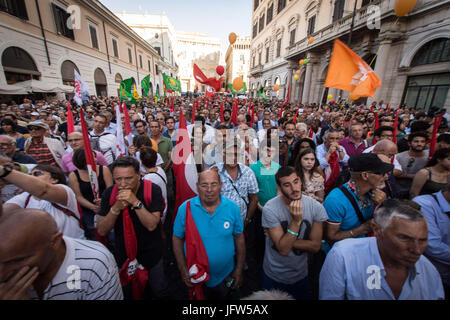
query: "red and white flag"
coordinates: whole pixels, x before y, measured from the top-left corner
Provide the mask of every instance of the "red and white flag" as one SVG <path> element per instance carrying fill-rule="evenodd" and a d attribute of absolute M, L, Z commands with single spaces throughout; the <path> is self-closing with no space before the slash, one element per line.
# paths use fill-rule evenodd
<path fill-rule="evenodd" d="M 174 149 L 173 160 L 173 169 L 176 180 L 176 195 L 174 213 L 172 223 L 174 222 L 180 205 L 185 201 L 194 197 L 198 194 L 196 186 L 198 179 L 198 175 L 191 146 L 189 135 L 183 113 L 183 111 L 180 106 L 180 112 L 179 127 L 177 133 L 178 135 L 176 145 Z"/>
<path fill-rule="evenodd" d="M 71 105 L 69 101 L 67 104 L 68 113 L 67 116 L 67 133 L 68 135 L 74 132 L 75 131 L 74 124 L 74 120 Z"/>
<path fill-rule="evenodd" d="M 98 180 L 96 172 L 96 165 L 94 159 L 93 152 L 91 148 L 89 136 L 84 116 L 83 110 L 81 108 L 80 115 L 81 125 L 84 143 L 84 147 L 86 163 L 89 177 L 90 184 L 94 195 L 94 199 L 99 199 L 101 195 L 99 193 L 99 187 Z"/>
<path fill-rule="evenodd" d="M 128 143 L 128 146 L 131 146 L 133 143 L 133 137 L 132 132 L 128 110 L 126 106 L 125 102 L 123 102 L 122 105 L 123 110 L 125 118 L 124 117 L 125 125 L 125 139 Z"/>
<path fill-rule="evenodd" d="M 117 107 L 115 108 L 116 116 L 116 125 L 117 123 L 116 130 L 116 147 L 115 154 L 116 158 L 118 158 L 127 154 L 127 149 L 125 143 L 122 125 L 121 116 L 121 111 L 120 113 L 121 106 L 119 105 L 118 109 Z"/>

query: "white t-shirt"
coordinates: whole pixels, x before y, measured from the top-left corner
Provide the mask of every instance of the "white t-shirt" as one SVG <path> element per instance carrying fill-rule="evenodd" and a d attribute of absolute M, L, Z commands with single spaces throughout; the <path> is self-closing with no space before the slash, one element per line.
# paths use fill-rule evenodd
<path fill-rule="evenodd" d="M 32 196 L 31 196 L 26 208 L 40 209 L 50 214 L 55 220 L 59 231 L 63 233 L 64 236 L 66 236 L 78 239 L 85 239 L 84 232 L 80 227 L 79 222 L 76 218 L 67 215 L 67 214 L 53 206 L 52 203 L 46 200 L 40 200 Z M 62 186 L 66 190 L 68 201 L 66 206 L 59 204 L 58 205 L 71 211 L 80 219 L 81 216 L 79 212 L 75 193 L 66 185 L 59 184 L 58 186 Z M 29 195 L 28 191 L 16 196 L 5 203 L 15 204 L 25 209 L 25 202 Z"/>
<path fill-rule="evenodd" d="M 42 300 L 123 300 L 123 293 L 120 281 L 118 269 L 116 262 L 112 254 L 100 242 L 76 239 L 68 237 L 62 237 L 66 247 L 66 252 L 65 257 L 58 271 L 44 292 Z M 32 300 L 39 300 L 37 294 L 32 288 L 29 292 Z"/>
<path fill-rule="evenodd" d="M 163 215 L 160 220 L 164 223 L 166 216 L 168 204 L 167 199 L 167 177 L 164 171 L 161 167 L 157 167 L 157 174 L 153 172 L 154 173 L 149 173 L 144 176 L 144 179 L 149 180 L 153 183 L 154 183 L 160 187 L 162 191 L 162 195 L 165 203 L 165 207 L 164 210 Z"/>

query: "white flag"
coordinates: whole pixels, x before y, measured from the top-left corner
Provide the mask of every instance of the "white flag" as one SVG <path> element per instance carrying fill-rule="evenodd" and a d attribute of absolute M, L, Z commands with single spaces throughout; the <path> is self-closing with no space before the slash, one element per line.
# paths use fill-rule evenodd
<path fill-rule="evenodd" d="M 74 85 L 74 93 L 75 91 L 74 99 L 78 105 L 82 106 L 82 99 L 83 93 L 87 92 L 89 91 L 89 87 L 87 83 L 83 80 L 80 74 L 74 69 L 74 76 L 75 80 Z"/>

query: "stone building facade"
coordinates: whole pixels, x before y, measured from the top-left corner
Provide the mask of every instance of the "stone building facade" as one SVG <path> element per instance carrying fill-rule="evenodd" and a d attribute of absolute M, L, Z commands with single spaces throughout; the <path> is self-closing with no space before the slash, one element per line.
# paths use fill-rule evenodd
<path fill-rule="evenodd" d="M 290 101 L 306 103 L 324 103 L 328 94 L 332 94 L 336 98 L 348 99 L 348 92 L 332 88 L 323 88 L 335 38 L 348 43 L 351 31 L 350 48 L 371 65 L 381 80 L 382 85 L 368 102 L 381 100 L 394 106 L 405 104 L 410 107 L 427 109 L 432 106 L 450 108 L 450 0 L 419 0 L 413 10 L 406 16 L 399 18 L 394 13 L 395 0 L 357 0 L 355 9 L 355 0 L 311 0 L 307 1 L 293 0 L 253 0 L 253 20 L 251 53 L 250 86 L 254 93 L 260 84 L 270 89 L 275 82 L 280 81 L 279 95 L 284 97 L 289 83 L 291 84 Z M 304 66 L 299 66 L 299 59 L 308 59 L 309 63 Z M 301 72 L 299 79 L 294 81 L 295 71 L 300 68 Z M 312 44 L 308 43 L 309 37 L 314 37 Z"/>

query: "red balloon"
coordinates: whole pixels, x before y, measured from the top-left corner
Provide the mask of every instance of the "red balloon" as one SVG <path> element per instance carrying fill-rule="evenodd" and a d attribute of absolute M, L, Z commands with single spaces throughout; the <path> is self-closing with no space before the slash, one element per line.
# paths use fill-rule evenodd
<path fill-rule="evenodd" d="M 225 71 L 224 68 L 224 67 L 219 65 L 218 67 L 217 65 L 216 71 L 219 76 L 223 75 L 224 71 Z"/>

